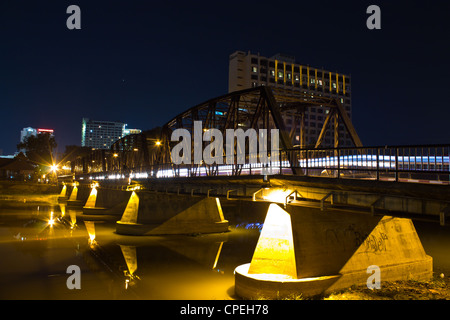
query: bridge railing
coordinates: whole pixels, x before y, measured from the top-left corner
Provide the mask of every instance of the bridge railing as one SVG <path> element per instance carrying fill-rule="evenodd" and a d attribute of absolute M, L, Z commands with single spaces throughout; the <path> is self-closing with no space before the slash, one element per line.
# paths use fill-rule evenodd
<path fill-rule="evenodd" d="M 450 167 L 449 169 L 450 145 L 418 145 L 416 146 L 393 146 L 371 147 L 333 148 L 313 149 L 296 149 L 284 151 L 285 157 L 291 159 L 291 164 L 297 174 L 303 174 L 309 176 L 319 176 L 356 179 L 381 180 L 434 183 L 449 183 Z"/>
<path fill-rule="evenodd" d="M 267 163 L 249 163 L 250 157 L 258 158 L 258 154 L 246 157 L 246 163 L 242 165 L 216 164 L 210 165 L 202 164 L 187 164 L 175 165 L 171 163 L 152 165 L 135 169 L 131 168 L 127 170 L 91 173 L 79 176 L 88 179 L 136 179 L 211 176 L 262 175 L 300 175 L 341 179 L 352 179 L 411 182 L 450 184 L 450 145 L 418 145 L 414 146 L 351 147 L 347 148 L 295 149 L 281 150 L 278 157 L 269 158 Z"/>

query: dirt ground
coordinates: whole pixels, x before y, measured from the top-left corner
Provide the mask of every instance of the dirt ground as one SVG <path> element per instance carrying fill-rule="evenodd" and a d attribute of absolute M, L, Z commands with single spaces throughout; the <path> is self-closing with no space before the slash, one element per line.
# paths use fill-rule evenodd
<path fill-rule="evenodd" d="M 450 279 L 449 275 L 445 275 L 441 278 L 441 274 L 436 274 L 430 281 L 418 281 L 410 280 L 406 281 L 382 282 L 380 289 L 368 289 L 367 286 L 353 287 L 343 291 L 331 294 L 322 298 L 324 300 L 450 300 Z"/>

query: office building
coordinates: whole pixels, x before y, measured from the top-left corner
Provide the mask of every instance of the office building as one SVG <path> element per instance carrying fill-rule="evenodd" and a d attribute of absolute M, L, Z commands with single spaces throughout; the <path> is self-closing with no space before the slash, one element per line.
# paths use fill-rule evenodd
<path fill-rule="evenodd" d="M 54 136 L 54 130 L 52 129 L 48 129 L 40 128 L 36 129 L 31 127 L 26 127 L 21 130 L 20 137 L 20 141 L 21 143 L 25 142 L 26 139 L 31 136 L 37 136 L 38 134 L 47 133 L 51 135 L 49 136 Z M 25 152 L 25 149 L 22 149 L 18 151 L 21 152 Z"/>
<path fill-rule="evenodd" d="M 82 129 L 81 146 L 86 147 L 90 147 L 94 149 L 109 149 L 114 142 L 126 135 L 139 133 L 142 131 L 139 129 L 126 129 L 127 124 L 120 122 L 105 121 L 93 120 L 86 118 L 82 118 Z"/>
<path fill-rule="evenodd" d="M 229 62 L 229 92 L 237 91 L 262 85 L 289 90 L 293 93 L 310 94 L 338 99 L 351 119 L 352 114 L 351 93 L 351 77 L 344 74 L 297 63 L 294 56 L 282 54 L 277 54 L 269 58 L 249 52 L 237 51 L 230 55 Z M 319 106 L 310 108 L 306 112 L 304 146 L 312 148 L 319 135 L 329 109 Z M 352 146 L 352 143 L 349 136 L 341 124 L 339 130 L 339 146 Z M 295 118 L 292 113 L 282 113 L 288 132 L 294 127 Z M 334 135 L 329 129 L 321 146 L 330 147 L 334 146 Z M 293 145 L 300 145 L 300 125 L 295 125 L 295 132 L 293 138 Z"/>
<path fill-rule="evenodd" d="M 35 136 L 37 135 L 37 131 L 36 129 L 31 127 L 27 127 L 22 129 L 20 135 L 20 141 L 21 143 L 25 142 L 26 139 L 31 136 Z"/>

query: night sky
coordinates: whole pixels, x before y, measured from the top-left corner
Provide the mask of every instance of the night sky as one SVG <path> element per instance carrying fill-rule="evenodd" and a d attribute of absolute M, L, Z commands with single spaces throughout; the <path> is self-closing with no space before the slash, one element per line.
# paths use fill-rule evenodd
<path fill-rule="evenodd" d="M 1 110 L 0 145 L 4 155 L 15 152 L 22 128 L 30 126 L 36 128 L 54 128 L 60 153 L 66 145 L 81 145 L 81 117 L 126 122 L 129 128 L 149 129 L 165 123 L 183 110 L 216 96 L 228 93 L 228 58 L 235 50 L 250 51 L 269 57 L 278 52 L 294 55 L 299 63 L 352 75 L 353 122 L 364 145 L 382 145 L 450 143 L 450 61 L 450 3 L 442 1 L 370 1 L 151 1 L 88 1 L 0 0 L 0 106 Z M 70 30 L 66 28 L 67 6 L 77 4 L 81 10 L 81 30 Z M 366 9 L 373 3 L 381 8 L 381 30 L 368 30 Z"/>

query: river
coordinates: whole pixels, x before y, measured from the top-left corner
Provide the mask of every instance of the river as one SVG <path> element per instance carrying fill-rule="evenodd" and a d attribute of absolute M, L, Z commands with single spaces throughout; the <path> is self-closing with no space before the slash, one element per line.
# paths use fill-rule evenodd
<path fill-rule="evenodd" d="M 46 300 L 65 299 L 133 299 L 178 300 L 192 299 L 212 300 L 237 299 L 234 293 L 234 269 L 239 265 L 250 262 L 260 233 L 262 220 L 242 221 L 230 225 L 230 232 L 218 234 L 155 236 L 128 236 L 115 234 L 115 216 L 85 218 L 80 210 L 68 210 L 57 202 L 55 196 L 32 197 L 12 196 L 0 199 L 0 299 L 42 299 Z M 415 222 L 415 226 L 426 252 L 434 258 L 434 271 L 450 277 L 450 228 L 442 227 L 435 223 Z M 80 289 L 69 288 L 75 275 L 70 266 L 78 267 Z"/>

